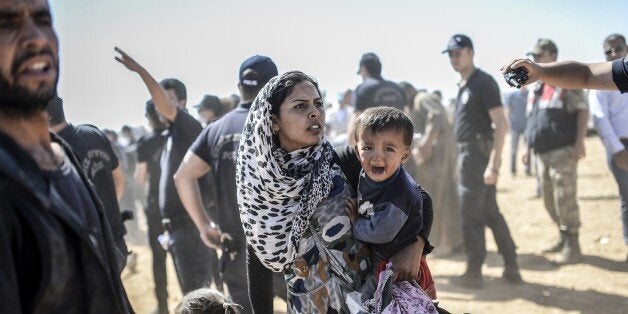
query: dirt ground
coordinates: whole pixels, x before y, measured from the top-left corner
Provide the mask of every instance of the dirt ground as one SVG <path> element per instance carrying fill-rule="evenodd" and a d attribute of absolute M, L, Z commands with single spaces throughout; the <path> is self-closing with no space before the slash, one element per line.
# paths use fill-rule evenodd
<path fill-rule="evenodd" d="M 579 163 L 578 197 L 582 223 L 580 238 L 584 259 L 580 264 L 557 267 L 550 262 L 553 256 L 540 253 L 543 246 L 557 238 L 557 231 L 545 210 L 541 198 L 535 198 L 535 179 L 522 174 L 512 177 L 508 170 L 508 145 L 506 145 L 503 160 L 502 173 L 498 186 L 498 203 L 508 223 L 517 246 L 524 284 L 517 286 L 511 286 L 501 280 L 502 261 L 497 252 L 492 235 L 487 228 L 487 246 L 489 253 L 483 270 L 486 277 L 485 286 L 480 290 L 470 290 L 451 285 L 451 278 L 464 272 L 464 254 L 459 254 L 443 258 L 433 257 L 428 258 L 437 286 L 441 306 L 453 313 L 628 313 L 628 265 L 626 261 L 627 247 L 623 242 L 618 197 L 616 183 L 606 164 L 604 149 L 597 136 L 586 138 L 587 157 Z M 149 248 L 141 243 L 130 246 L 138 255 L 137 273 L 131 273 L 126 269 L 122 276 L 131 302 L 137 313 L 149 313 L 155 308 Z M 181 296 L 170 258 L 168 262 L 169 296 L 170 309 L 174 309 Z M 285 313 L 285 303 L 276 298 L 275 305 L 278 313 Z"/>

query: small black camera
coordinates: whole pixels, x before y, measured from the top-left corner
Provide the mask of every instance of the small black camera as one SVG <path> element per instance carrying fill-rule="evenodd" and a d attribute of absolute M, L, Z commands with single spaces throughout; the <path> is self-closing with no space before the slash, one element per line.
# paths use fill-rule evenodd
<path fill-rule="evenodd" d="M 513 87 L 520 88 L 528 79 L 527 71 L 522 67 L 514 69 L 512 69 L 504 74 L 504 78 L 509 85 Z"/>

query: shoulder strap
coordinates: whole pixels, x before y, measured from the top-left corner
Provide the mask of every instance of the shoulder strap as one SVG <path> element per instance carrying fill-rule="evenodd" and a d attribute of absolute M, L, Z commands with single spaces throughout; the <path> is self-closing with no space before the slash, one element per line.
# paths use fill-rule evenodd
<path fill-rule="evenodd" d="M 334 148 L 335 153 L 334 158 L 335 162 L 339 165 L 347 180 L 349 184 L 353 187 L 354 191 L 357 191 L 358 183 L 361 167 L 359 160 L 355 151 L 354 147 L 350 146 L 339 146 Z"/>

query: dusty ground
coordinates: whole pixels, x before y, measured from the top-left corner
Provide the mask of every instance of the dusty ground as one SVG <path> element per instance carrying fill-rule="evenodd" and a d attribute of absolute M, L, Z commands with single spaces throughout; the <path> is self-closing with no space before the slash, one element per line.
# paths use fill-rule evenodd
<path fill-rule="evenodd" d="M 441 305 L 453 313 L 628 313 L 628 265 L 625 261 L 627 249 L 623 242 L 616 184 L 606 164 L 604 149 L 598 137 L 590 137 L 586 139 L 587 156 L 579 165 L 578 195 L 582 221 L 581 244 L 585 257 L 583 263 L 555 268 L 550 262 L 553 256 L 540 254 L 542 246 L 557 237 L 557 232 L 543 206 L 541 199 L 534 197 L 534 178 L 520 174 L 515 177 L 510 176 L 506 162 L 502 168 L 502 174 L 498 187 L 498 201 L 518 247 L 520 265 L 525 284 L 512 287 L 501 280 L 502 263 L 491 234 L 487 229 L 488 256 L 484 271 L 486 278 L 485 288 L 478 290 L 469 290 L 450 285 L 450 279 L 464 271 L 464 256 L 460 254 L 443 258 L 430 257 L 429 262 L 436 281 Z M 152 284 L 149 248 L 139 244 L 131 247 L 138 253 L 138 272 L 133 274 L 127 271 L 123 272 L 123 279 L 133 307 L 139 313 L 149 313 L 155 306 Z M 169 259 L 169 286 L 171 310 L 180 301 L 180 291 Z M 275 301 L 275 308 L 286 306 L 280 301 Z"/>

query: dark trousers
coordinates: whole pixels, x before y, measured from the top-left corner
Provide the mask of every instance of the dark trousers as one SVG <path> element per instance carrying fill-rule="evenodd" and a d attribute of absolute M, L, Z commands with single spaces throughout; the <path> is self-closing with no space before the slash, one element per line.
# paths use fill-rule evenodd
<path fill-rule="evenodd" d="M 158 240 L 158 236 L 163 233 L 163 228 L 161 222 L 161 217 L 157 206 L 145 208 L 145 212 L 148 228 L 148 241 L 152 254 L 152 265 L 155 288 L 155 294 L 159 308 L 167 310 L 167 300 L 168 296 L 167 289 L 167 282 L 166 263 L 167 251 L 163 249 Z"/>
<path fill-rule="evenodd" d="M 242 313 L 252 313 L 251 304 L 248 293 L 247 283 L 246 246 L 243 242 L 238 245 L 237 252 L 234 260 L 229 259 L 223 264 L 222 276 L 223 280 L 229 291 L 229 294 L 233 301 L 243 307 Z"/>
<path fill-rule="evenodd" d="M 254 313 L 259 314 L 271 314 L 274 312 L 273 305 L 273 300 L 274 296 L 278 296 L 285 301 L 287 300 L 287 292 L 285 280 L 283 273 L 272 272 L 261 263 L 250 247 L 247 248 L 247 267 L 249 294 Z"/>
<path fill-rule="evenodd" d="M 492 185 L 485 185 L 483 181 L 483 174 L 487 165 L 490 152 L 492 148 L 492 141 L 486 140 L 480 140 L 472 143 L 460 143 L 457 164 L 459 182 L 458 187 L 463 229 L 463 238 L 467 261 L 468 271 L 480 272 L 486 255 L 485 226 L 489 227 L 493 233 L 499 252 L 503 255 L 506 266 L 516 265 L 515 245 L 509 231 L 507 224 L 499 210 L 496 200 L 496 187 Z"/>
<path fill-rule="evenodd" d="M 193 290 L 208 286 L 211 278 L 210 264 L 209 262 L 211 249 L 206 246 L 202 241 L 196 228 L 189 218 L 189 222 L 181 222 L 173 221 L 165 228 L 169 231 L 170 237 L 169 250 L 172 257 L 182 293 L 185 294 Z"/>

